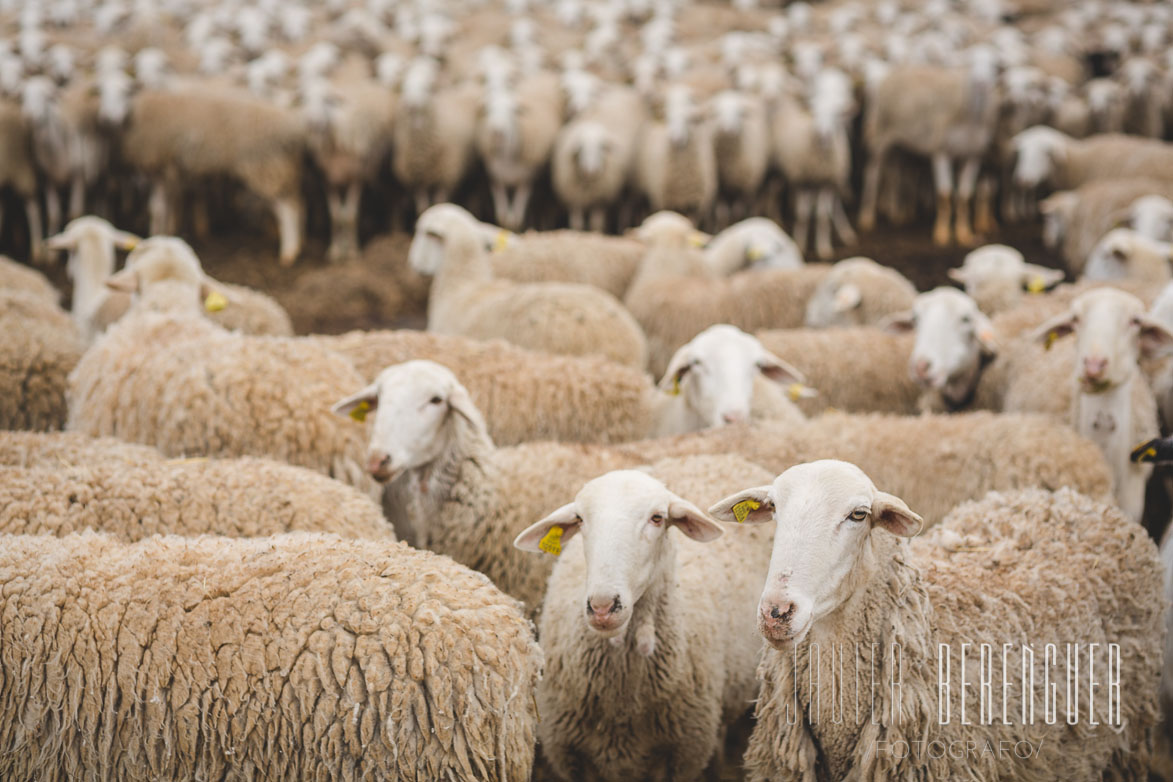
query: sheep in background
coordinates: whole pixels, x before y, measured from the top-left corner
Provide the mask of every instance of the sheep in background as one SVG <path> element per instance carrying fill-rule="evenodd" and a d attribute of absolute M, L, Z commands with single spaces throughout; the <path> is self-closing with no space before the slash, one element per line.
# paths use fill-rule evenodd
<path fill-rule="evenodd" d="M 610 294 L 586 285 L 562 283 L 520 283 L 494 278 L 485 243 L 483 226 L 457 211 L 447 209 L 422 215 L 409 254 L 409 262 L 418 273 L 435 276 L 429 296 L 428 331 L 487 339 L 502 338 L 526 348 L 568 355 L 600 355 L 628 365 L 642 367 L 648 358 L 645 337 L 630 313 Z"/>
<path fill-rule="evenodd" d="M 555 142 L 551 162 L 551 176 L 555 193 L 568 210 L 570 228 L 577 231 L 590 230 L 597 233 L 605 231 L 607 210 L 619 201 L 629 178 L 632 147 L 624 148 L 622 139 L 605 124 L 591 120 L 572 120 L 563 127 Z"/>
<path fill-rule="evenodd" d="M 562 122 L 561 96 L 557 79 L 552 74 L 541 72 L 523 79 L 512 89 L 491 89 L 484 94 L 474 144 L 488 172 L 497 222 L 516 231 L 523 226 L 534 182 L 549 162 Z"/>
<path fill-rule="evenodd" d="M 308 127 L 307 137 L 309 148 L 325 179 L 327 204 L 330 216 L 331 242 L 326 255 L 333 261 L 345 260 L 359 255 L 358 225 L 363 187 L 382 170 L 389 152 L 389 139 L 395 115 L 395 95 L 377 83 L 364 78 L 331 83 L 320 79 L 301 84 L 302 112 Z"/>
<path fill-rule="evenodd" d="M 862 469 L 842 461 L 819 461 L 792 467 L 770 484 L 739 492 L 714 505 L 709 512 L 718 520 L 776 524 L 774 547 L 757 614 L 758 629 L 768 642 L 759 671 L 761 689 L 746 761 L 750 780 L 850 778 L 862 774 L 890 780 L 945 779 L 968 775 L 1059 780 L 1143 777 L 1158 716 L 1156 684 L 1160 673 L 1164 614 L 1160 565 L 1151 539 L 1112 508 L 1066 489 L 1054 493 L 1034 490 L 996 494 L 961 506 L 923 539 L 905 540 L 921 531 L 922 519 L 899 497 L 879 490 Z M 1023 717 L 1022 648 L 1008 660 L 995 653 L 983 681 L 1008 681 L 1004 694 L 1009 721 L 957 717 L 958 690 L 976 704 L 980 677 L 958 662 L 962 644 L 1025 644 L 1037 650 L 1079 638 L 1101 672 L 1111 665 L 1109 645 L 1118 643 L 1127 660 L 1119 692 L 1132 692 L 1110 716 L 1106 698 L 1074 728 L 1060 720 L 1054 727 Z M 997 746 L 1021 740 L 1028 729 L 1034 751 L 1029 758 L 876 750 L 885 745 Z M 838 709 L 843 719 L 829 719 L 832 700 L 854 691 L 865 710 Z M 824 665 L 814 647 L 849 650 L 848 665 Z M 850 683 L 851 671 L 872 669 L 861 690 Z M 942 720 L 945 696 L 952 702 L 954 718 Z M 943 670 L 950 687 L 938 686 Z M 942 669 L 943 651 L 953 665 Z M 809 719 L 794 719 L 796 708 Z"/>
<path fill-rule="evenodd" d="M 803 256 L 795 242 L 773 221 L 763 217 L 751 217 L 733 224 L 711 238 L 704 247 L 705 262 L 711 273 L 717 276 L 725 276 L 749 267 L 787 269 L 800 268 L 804 263 Z"/>
<path fill-rule="evenodd" d="M 911 306 L 918 293 L 910 281 L 894 269 L 877 263 L 869 258 L 856 257 L 842 260 L 832 265 L 829 272 L 820 280 L 811 294 L 805 308 L 804 323 L 807 327 L 818 328 L 868 325 L 878 323 L 887 315 Z"/>
<path fill-rule="evenodd" d="M 948 271 L 950 279 L 963 285 L 967 294 L 975 301 L 982 312 L 991 316 L 1019 305 L 1028 293 L 1035 294 L 1051 289 L 1064 279 L 1063 271 L 1027 263 L 1021 252 L 1005 245 L 995 244 L 978 248 L 966 254 L 962 266 Z"/>
<path fill-rule="evenodd" d="M 996 96 L 996 63 L 993 52 L 985 48 L 974 51 L 969 68 L 949 69 L 933 66 L 900 66 L 892 69 L 876 87 L 864 119 L 864 141 L 869 154 L 864 174 L 859 221 L 861 230 L 873 231 L 882 170 L 889 152 L 897 146 L 931 159 L 938 208 L 932 237 L 937 245 L 948 245 L 954 237 L 962 245 L 974 244 L 976 238 L 971 227 L 969 211 L 982 161 L 992 140 L 999 106 Z M 953 166 L 960 159 L 961 167 L 955 182 Z"/>
<path fill-rule="evenodd" d="M 131 544 L 90 532 L 63 537 L 7 535 L 0 546 L 0 578 L 8 587 L 0 601 L 5 617 L 0 644 L 26 650 L 21 659 L 44 676 L 18 675 L 19 665 L 4 657 L 0 700 L 22 704 L 18 714 L 5 710 L 0 735 L 23 736 L 27 752 L 7 753 L 0 764 L 5 779 L 77 778 L 100 768 L 123 780 L 265 777 L 314 778 L 335 774 L 363 778 L 504 782 L 531 777 L 537 718 L 534 692 L 542 667 L 542 653 L 517 605 L 483 577 L 440 556 L 381 541 L 343 539 L 333 535 L 298 533 L 255 539 L 157 537 Z M 138 674 L 119 667 L 134 658 Z"/>
<path fill-rule="evenodd" d="M 1166 242 L 1173 241 L 1173 200 L 1163 195 L 1147 195 L 1139 198 L 1128 207 L 1128 222 L 1137 233 L 1157 241 Z"/>
<path fill-rule="evenodd" d="M 1173 176 L 1173 144 L 1156 140 L 1111 133 L 1095 135 L 1082 139 L 1074 139 L 1052 128 L 1037 126 L 1026 130 L 1014 137 L 1013 143 L 1017 156 L 1013 177 L 1021 186 L 1032 187 L 1047 183 L 1059 190 L 1073 189 L 1096 180 L 1136 177 L 1154 177 L 1167 183 Z"/>
<path fill-rule="evenodd" d="M 30 258 L 40 260 L 43 256 L 43 227 L 42 214 L 38 198 L 37 176 L 32 149 L 33 142 L 30 130 L 25 121 L 20 107 L 8 101 L 0 101 L 0 148 L 4 153 L 0 160 L 0 184 L 10 186 L 23 202 L 29 239 Z"/>
<path fill-rule="evenodd" d="M 66 269 L 73 282 L 73 293 L 70 313 L 84 344 L 89 344 L 98 333 L 118 316 L 113 314 L 105 314 L 101 311 L 114 293 L 103 284 L 115 271 L 115 248 L 127 250 L 133 249 L 141 240 L 135 235 L 117 229 L 104 219 L 92 216 L 83 216 L 70 221 L 63 232 L 46 240 L 48 249 L 69 251 L 69 258 Z"/>
<path fill-rule="evenodd" d="M 652 120 L 645 125 L 640 143 L 640 151 L 636 161 L 636 180 L 642 193 L 646 196 L 653 212 L 672 210 L 689 216 L 696 223 L 707 221 L 717 192 L 717 166 L 711 127 L 703 118 L 694 100 L 691 88 L 681 83 L 668 86 L 664 96 L 663 120 Z"/>
<path fill-rule="evenodd" d="M 1117 228 L 1104 235 L 1091 252 L 1083 271 L 1083 279 L 1109 281 L 1125 279 L 1161 287 L 1173 278 L 1173 244 L 1152 239 L 1136 231 L 1126 228 Z"/>
<path fill-rule="evenodd" d="M 476 127 L 476 85 L 463 84 L 446 87 L 439 85 L 439 64 L 430 58 L 417 58 L 410 63 L 401 81 L 399 103 L 393 127 L 392 146 L 392 169 L 398 181 L 412 193 L 417 216 L 434 204 L 448 201 L 464 178 L 471 163 Z"/>
<path fill-rule="evenodd" d="M 727 225 L 731 222 L 741 220 L 759 211 L 758 200 L 770 161 L 770 137 L 765 103 L 761 98 L 751 93 L 734 90 L 725 90 L 713 97 L 709 105 L 718 182 L 718 193 L 715 218 L 718 225 Z"/>

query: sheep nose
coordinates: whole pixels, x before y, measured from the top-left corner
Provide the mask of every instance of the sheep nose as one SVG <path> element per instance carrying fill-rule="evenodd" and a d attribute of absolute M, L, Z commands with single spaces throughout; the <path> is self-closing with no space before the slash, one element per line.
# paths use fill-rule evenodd
<path fill-rule="evenodd" d="M 1108 363 L 1106 357 L 1085 357 L 1083 362 L 1084 364 L 1084 374 L 1089 379 L 1096 380 L 1102 378 L 1106 371 Z"/>
<path fill-rule="evenodd" d="M 730 411 L 722 414 L 722 419 L 725 424 L 730 424 L 741 423 L 746 420 L 746 416 L 744 412 L 738 411 Z"/>
<path fill-rule="evenodd" d="M 373 450 L 369 453 L 367 469 L 369 473 L 379 481 L 385 481 L 389 479 L 392 473 L 390 456 L 386 452 L 379 450 Z"/>
<path fill-rule="evenodd" d="M 917 379 L 923 381 L 928 380 L 931 364 L 927 359 L 919 358 L 914 361 L 914 373 Z"/>
<path fill-rule="evenodd" d="M 592 597 L 587 600 L 587 613 L 592 616 L 606 616 L 614 613 L 620 608 L 620 600 L 618 595 L 606 598 L 600 597 Z"/>
<path fill-rule="evenodd" d="M 777 603 L 763 603 L 760 610 L 762 622 L 766 628 L 775 631 L 783 629 L 792 619 L 795 609 L 794 603 L 789 601 Z"/>

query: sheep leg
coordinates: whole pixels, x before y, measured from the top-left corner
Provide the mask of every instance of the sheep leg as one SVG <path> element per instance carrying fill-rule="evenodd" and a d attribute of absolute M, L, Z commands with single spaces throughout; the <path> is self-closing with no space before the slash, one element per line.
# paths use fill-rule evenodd
<path fill-rule="evenodd" d="M 979 180 L 979 184 L 975 204 L 974 230 L 980 235 L 988 236 L 997 230 L 997 224 L 994 212 L 995 188 L 995 180 L 989 176 Z"/>
<path fill-rule="evenodd" d="M 976 240 L 970 223 L 970 211 L 980 170 L 980 159 L 976 157 L 971 157 L 964 162 L 958 176 L 957 184 L 956 215 L 956 234 L 957 242 L 963 246 L 972 246 Z"/>
<path fill-rule="evenodd" d="M 716 202 L 714 207 L 716 219 L 716 223 L 719 228 L 727 227 L 731 222 L 732 213 L 728 203 L 725 200 L 721 199 Z"/>
<path fill-rule="evenodd" d="M 833 254 L 833 249 L 831 233 L 831 222 L 834 209 L 834 192 L 829 188 L 824 187 L 818 191 L 815 209 L 816 230 L 815 237 L 818 258 L 822 260 L 829 260 Z"/>
<path fill-rule="evenodd" d="M 532 185 L 528 183 L 518 185 L 515 189 L 510 218 L 515 227 L 514 230 L 519 230 L 523 228 L 525 224 L 525 218 L 529 202 L 532 192 Z"/>
<path fill-rule="evenodd" d="M 572 207 L 569 211 L 569 226 L 572 230 L 579 231 L 583 231 L 586 221 L 585 210 L 579 207 Z"/>
<path fill-rule="evenodd" d="M 34 196 L 26 199 L 25 204 L 26 218 L 29 232 L 30 256 L 34 261 L 40 262 L 44 261 L 42 237 L 43 228 L 40 207 L 37 198 Z"/>
<path fill-rule="evenodd" d="M 71 220 L 81 216 L 84 212 L 84 208 L 85 192 L 86 188 L 84 179 L 80 174 L 72 178 L 70 192 L 68 212 L 68 216 Z"/>
<path fill-rule="evenodd" d="M 331 221 L 331 242 L 327 257 L 332 262 L 342 261 L 358 255 L 357 219 L 359 202 L 361 195 L 361 184 L 355 182 L 348 185 L 343 192 L 333 188 L 328 189 L 327 200 Z"/>
<path fill-rule="evenodd" d="M 858 243 L 858 237 L 851 226 L 841 198 L 835 192 L 832 216 L 833 225 L 841 240 L 847 245 L 854 245 Z"/>
<path fill-rule="evenodd" d="M 595 206 L 590 213 L 590 227 L 592 231 L 599 233 L 606 233 L 606 209 L 602 206 Z"/>
<path fill-rule="evenodd" d="M 157 235 L 168 233 L 167 227 L 169 208 L 168 188 L 163 181 L 156 181 L 152 187 L 148 207 L 150 219 L 150 234 Z"/>
<path fill-rule="evenodd" d="M 272 204 L 274 215 L 277 221 L 280 240 L 279 261 L 282 266 L 290 266 L 300 252 L 301 246 L 301 226 L 302 210 L 299 197 L 295 195 L 275 199 Z"/>
<path fill-rule="evenodd" d="M 55 185 L 50 184 L 45 191 L 46 215 L 46 226 L 50 235 L 57 234 L 61 228 L 61 219 L 62 217 L 60 193 Z"/>
<path fill-rule="evenodd" d="M 937 203 L 937 214 L 933 234 L 933 242 L 939 246 L 947 246 L 951 239 L 951 228 L 953 181 L 952 161 L 948 156 L 939 153 L 932 156 L 932 164 Z"/>
<path fill-rule="evenodd" d="M 799 188 L 795 196 L 795 218 L 794 239 L 800 251 L 806 252 L 810 215 L 814 208 L 814 195 L 808 188 Z"/>
<path fill-rule="evenodd" d="M 512 230 L 517 230 L 518 226 L 513 224 L 509 198 L 507 189 L 505 185 L 495 181 L 491 183 L 491 196 L 493 201 L 494 213 L 497 223 L 503 227 Z"/>
<path fill-rule="evenodd" d="M 876 208 L 879 192 L 881 168 L 884 162 L 885 151 L 881 149 L 874 151 L 869 158 L 865 167 L 861 197 L 861 202 L 858 220 L 858 225 L 861 231 L 868 232 L 874 230 L 876 221 Z"/>

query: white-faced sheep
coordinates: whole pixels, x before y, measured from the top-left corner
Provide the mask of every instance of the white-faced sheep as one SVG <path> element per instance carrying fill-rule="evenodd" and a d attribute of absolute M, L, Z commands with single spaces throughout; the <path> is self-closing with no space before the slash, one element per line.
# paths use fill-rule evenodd
<path fill-rule="evenodd" d="M 807 327 L 818 328 L 869 325 L 879 323 L 886 315 L 909 307 L 918 293 L 910 281 L 897 271 L 867 258 L 855 257 L 836 262 L 813 290 L 805 308 L 804 322 Z"/>
<path fill-rule="evenodd" d="M 136 96 L 122 136 L 121 153 L 127 163 L 152 179 L 150 206 L 152 234 L 175 233 L 176 201 L 185 178 L 231 175 L 267 201 L 276 219 L 280 243 L 279 258 L 284 266 L 292 263 L 301 250 L 303 207 L 300 189 L 305 142 L 304 127 L 296 114 L 260 99 L 243 90 L 221 88 L 206 84 L 185 84 L 166 91 L 146 90 Z"/>
<path fill-rule="evenodd" d="M 991 316 L 1019 305 L 1028 294 L 1041 292 L 1049 289 L 1063 280 L 1065 272 L 1025 262 L 1025 258 L 1020 251 L 1005 245 L 996 244 L 980 247 L 967 254 L 961 267 L 948 270 L 950 279 L 963 285 L 967 294 L 975 301 L 983 312 Z"/>
<path fill-rule="evenodd" d="M 109 464 L 107 455 L 120 453 L 107 447 L 84 449 L 101 455 L 96 463 L 86 464 L 75 454 L 56 449 L 56 460 L 40 450 L 34 467 L 0 467 L 3 500 L 0 504 L 0 534 L 50 534 L 60 537 L 89 528 L 129 542 L 158 534 L 193 536 L 208 534 L 235 537 L 259 537 L 295 531 L 324 532 L 349 537 L 394 540 L 394 533 L 377 504 L 357 490 L 312 471 L 262 459 L 201 459 L 164 461 L 160 453 L 153 459 Z M 68 467 L 60 462 L 68 454 Z"/>
<path fill-rule="evenodd" d="M 689 86 L 674 83 L 665 90 L 664 98 L 663 121 L 650 120 L 644 127 L 636 161 L 636 180 L 654 212 L 672 210 L 688 215 L 696 222 L 707 220 L 716 195 L 718 185 L 715 154 L 711 127 L 702 117 Z"/>
<path fill-rule="evenodd" d="M 543 656 L 516 602 L 501 593 L 485 578 L 440 556 L 385 542 L 300 533 L 257 539 L 156 537 L 128 545 L 104 534 L 84 533 L 65 537 L 6 535 L 0 548 L 4 622 L 0 644 L 22 654 L 4 657 L 0 701 L 22 705 L 0 720 L 4 746 L 24 749 L 3 755 L 0 772 L 8 780 L 75 778 L 98 772 L 134 782 L 156 778 L 314 777 L 336 775 L 390 779 L 517 780 L 530 778 L 537 717 L 534 695 Z"/>
<path fill-rule="evenodd" d="M 754 94 L 737 90 L 726 90 L 713 97 L 709 107 L 712 125 L 712 142 L 716 158 L 718 187 L 716 223 L 721 226 L 744 218 L 758 211 L 761 192 L 770 161 L 771 148 L 766 106 L 762 98 Z"/>
<path fill-rule="evenodd" d="M 1157 140 L 1112 133 L 1095 135 L 1084 139 L 1074 139 L 1052 128 L 1037 126 L 1028 129 L 1014 137 L 1013 142 L 1017 157 L 1014 170 L 1014 179 L 1022 186 L 1035 186 L 1046 183 L 1057 189 L 1069 190 L 1099 179 L 1135 177 L 1155 177 L 1168 180 L 1173 169 L 1173 145 Z"/>
<path fill-rule="evenodd" d="M 1173 244 L 1151 238 L 1133 229 L 1118 228 L 1106 233 L 1092 250 L 1083 271 L 1084 278 L 1090 280 L 1112 281 L 1125 279 L 1154 286 L 1162 286 L 1173 279 Z"/>
<path fill-rule="evenodd" d="M 1154 240 L 1166 242 L 1173 241 L 1173 200 L 1165 196 L 1153 194 L 1140 197 L 1128 207 L 1128 221 L 1132 228 L 1142 235 Z"/>
<path fill-rule="evenodd" d="M 152 444 L 168 455 L 265 456 L 314 469 L 368 491 L 376 488 L 362 467 L 363 437 L 331 416 L 328 405 L 363 381 L 345 358 L 307 340 L 246 336 L 225 331 L 200 315 L 204 278 L 194 255 L 176 252 L 173 243 L 152 248 L 107 282 L 138 296 L 130 312 L 90 347 L 69 377 L 69 429 L 96 436 L 107 435 Z"/>
<path fill-rule="evenodd" d="M 754 630 L 753 606 L 766 570 L 769 530 L 725 529 L 698 508 L 737 484 L 739 475 L 769 476 L 762 468 L 735 457 L 694 457 L 657 463 L 650 472 L 624 470 L 607 473 L 587 483 L 573 499 L 518 535 L 514 545 L 523 550 L 557 555 L 538 626 L 548 667 L 538 689 L 539 737 L 543 754 L 564 781 L 648 779 L 665 769 L 677 780 L 700 780 L 707 767 L 719 768 L 727 728 L 743 715 L 755 695 L 754 673 L 762 648 Z"/>
<path fill-rule="evenodd" d="M 555 193 L 568 210 L 571 230 L 582 231 L 589 227 L 592 232 L 603 232 L 606 228 L 607 209 L 618 202 L 629 180 L 632 148 L 623 148 L 623 139 L 600 121 L 581 119 L 568 122 L 558 134 L 551 156 L 551 178 Z"/>
<path fill-rule="evenodd" d="M 519 283 L 494 278 L 482 226 L 453 211 L 426 213 L 417 229 L 408 258 L 415 271 L 434 277 L 429 297 L 428 329 L 437 333 L 462 335 L 485 339 L 502 338 L 527 348 L 569 355 L 601 355 L 638 368 L 646 365 L 647 347 L 642 330 L 625 308 L 610 294 L 586 285 L 562 283 Z"/>
<path fill-rule="evenodd" d="M 712 237 L 704 247 L 705 261 L 711 273 L 722 277 L 749 267 L 789 269 L 801 267 L 804 263 L 803 255 L 794 241 L 778 224 L 764 217 L 751 217 L 733 224 Z"/>
<path fill-rule="evenodd" d="M 893 780 L 942 779 L 972 775 L 1053 780 L 1142 777 L 1157 718 L 1156 688 L 1161 666 L 1163 615 L 1160 567 L 1154 546 L 1142 529 L 1126 523 L 1117 510 L 1068 490 L 996 494 L 958 508 L 923 541 L 905 541 L 921 529 L 922 519 L 899 497 L 879 490 L 862 470 L 842 461 L 823 461 L 791 467 L 771 484 L 733 494 L 709 510 L 717 519 L 776 524 L 773 554 L 757 612 L 759 630 L 768 642 L 759 671 L 761 690 L 746 762 L 750 780 L 877 778 Z M 1109 694 L 1097 700 L 1086 690 L 1078 708 L 1070 690 L 1046 686 L 1036 712 L 1038 667 L 1046 663 L 1072 680 L 1076 667 Z M 995 749 L 1025 740 L 1032 749 L 1013 756 Z M 991 700 L 990 681 L 1004 684 Z"/>

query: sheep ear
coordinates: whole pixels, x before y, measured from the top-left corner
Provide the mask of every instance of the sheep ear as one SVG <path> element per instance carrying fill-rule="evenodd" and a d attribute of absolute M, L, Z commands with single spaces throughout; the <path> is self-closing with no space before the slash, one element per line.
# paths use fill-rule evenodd
<path fill-rule="evenodd" d="M 378 408 L 378 385 L 373 383 L 360 391 L 339 401 L 331 407 L 331 411 L 337 415 L 353 418 L 361 423 L 365 418 L 367 412 Z"/>
<path fill-rule="evenodd" d="M 127 293 L 135 293 L 138 289 L 138 278 L 133 268 L 126 267 L 105 280 L 105 285 L 112 290 Z"/>
<path fill-rule="evenodd" d="M 56 250 L 67 251 L 76 248 L 76 243 L 67 231 L 48 238 L 45 243 L 46 248 L 50 250 Z"/>
<path fill-rule="evenodd" d="M 1000 347 L 993 325 L 989 318 L 983 313 L 978 312 L 975 317 L 975 335 L 979 342 L 983 353 L 988 357 L 992 358 L 996 356 Z"/>
<path fill-rule="evenodd" d="M 1064 280 L 1066 274 L 1061 270 L 1048 268 L 1033 264 L 1024 264 L 1024 269 L 1022 282 L 1023 288 L 1033 293 L 1037 293 L 1049 290 Z"/>
<path fill-rule="evenodd" d="M 833 305 L 836 313 L 843 313 L 858 307 L 862 300 L 862 294 L 858 286 L 852 283 L 846 283 L 838 288 L 833 298 Z"/>
<path fill-rule="evenodd" d="M 881 319 L 877 326 L 883 330 L 894 334 L 903 333 L 915 330 L 915 313 L 911 310 L 891 314 Z"/>
<path fill-rule="evenodd" d="M 691 367 L 692 363 L 691 353 L 687 344 L 676 351 L 672 357 L 658 387 L 662 390 L 676 396 L 681 392 L 680 384 L 685 375 Z"/>
<path fill-rule="evenodd" d="M 112 235 L 112 238 L 116 247 L 127 251 L 132 250 L 142 241 L 140 237 L 128 232 L 119 230 L 115 230 Z"/>
<path fill-rule="evenodd" d="M 788 363 L 769 352 L 765 352 L 762 357 L 758 359 L 757 365 L 763 376 L 772 381 L 780 384 L 804 387 L 807 381 L 803 373 Z M 806 390 L 814 393 L 814 389 L 806 389 Z M 799 389 L 795 389 L 795 393 L 799 393 Z"/>
<path fill-rule="evenodd" d="M 948 269 L 947 274 L 951 280 L 964 286 L 968 283 L 968 271 L 963 267 L 956 267 Z"/>
<path fill-rule="evenodd" d="M 1168 353 L 1173 346 L 1173 335 L 1166 326 L 1146 315 L 1142 315 L 1134 317 L 1134 322 L 1139 328 L 1139 346 L 1142 353 L 1145 357 L 1151 357 Z"/>
<path fill-rule="evenodd" d="M 480 430 L 486 429 L 484 418 L 475 404 L 466 388 L 458 384 L 449 392 L 447 402 L 450 409 L 465 419 L 476 428 Z"/>
<path fill-rule="evenodd" d="M 770 485 L 745 490 L 721 500 L 709 509 L 709 514 L 714 518 L 721 521 L 756 524 L 773 520 L 774 502 L 769 498 Z"/>
<path fill-rule="evenodd" d="M 1036 329 L 1029 337 L 1033 340 L 1042 342 L 1048 350 L 1057 339 L 1074 332 L 1079 318 L 1074 312 L 1069 311 L 1053 318 Z"/>
<path fill-rule="evenodd" d="M 910 510 L 904 501 L 897 497 L 883 492 L 877 492 L 872 502 L 872 524 L 883 528 L 895 535 L 905 537 L 911 537 L 919 534 L 923 527 L 923 519 L 918 515 Z"/>
<path fill-rule="evenodd" d="M 687 536 L 699 542 L 709 542 L 721 536 L 724 532 L 723 528 L 693 504 L 678 497 L 674 497 L 670 502 L 668 508 L 669 523 L 674 526 Z"/>
<path fill-rule="evenodd" d="M 516 537 L 513 543 L 514 547 L 520 550 L 537 553 L 546 552 L 556 556 L 560 554 L 563 546 L 581 529 L 582 521 L 577 512 L 575 503 L 571 502 L 559 508 L 545 518 L 527 528 Z"/>

